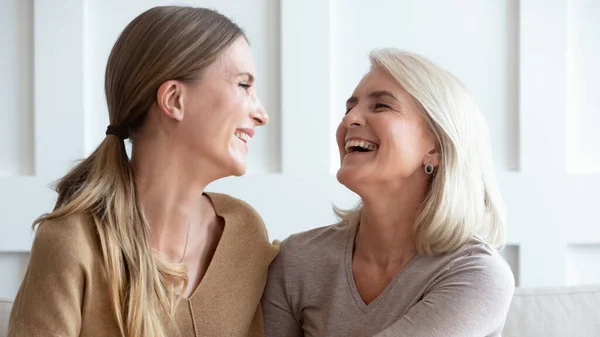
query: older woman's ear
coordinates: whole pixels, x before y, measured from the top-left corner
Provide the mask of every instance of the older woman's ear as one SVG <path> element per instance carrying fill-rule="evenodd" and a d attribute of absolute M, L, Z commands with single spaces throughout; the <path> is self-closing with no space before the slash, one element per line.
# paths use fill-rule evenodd
<path fill-rule="evenodd" d="M 429 164 L 430 164 L 437 168 L 439 165 L 441 158 L 441 153 L 439 149 L 436 146 L 431 149 L 428 152 L 425 156 L 423 164 L 425 166 Z"/>

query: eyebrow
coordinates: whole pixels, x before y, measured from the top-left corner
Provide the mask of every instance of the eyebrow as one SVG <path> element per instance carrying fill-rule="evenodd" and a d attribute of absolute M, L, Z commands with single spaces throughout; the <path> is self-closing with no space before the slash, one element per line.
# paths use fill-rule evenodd
<path fill-rule="evenodd" d="M 249 80 L 249 82 L 254 82 L 254 77 L 251 73 L 247 72 L 240 72 L 242 73 L 238 73 L 237 76 L 248 76 Z"/>
<path fill-rule="evenodd" d="M 379 91 L 375 91 L 369 94 L 369 98 L 374 98 L 376 99 L 382 97 L 387 96 L 397 101 L 399 100 L 390 92 L 385 90 L 381 90 Z M 354 104 L 358 102 L 358 98 L 355 96 L 351 96 L 346 102 L 347 106 L 349 104 Z"/>

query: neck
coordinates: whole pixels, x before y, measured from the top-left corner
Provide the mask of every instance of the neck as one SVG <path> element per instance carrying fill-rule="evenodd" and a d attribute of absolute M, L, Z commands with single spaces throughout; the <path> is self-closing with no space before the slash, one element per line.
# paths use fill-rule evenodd
<path fill-rule="evenodd" d="M 204 217 L 213 213 L 209 208 L 208 203 L 203 201 L 203 193 L 210 180 L 202 177 L 198 172 L 190 172 L 181 166 L 182 161 L 176 158 L 177 152 L 171 151 L 161 148 L 160 144 L 135 144 L 132 159 L 132 164 L 136 173 L 136 191 L 150 227 L 150 243 L 153 249 L 179 260 L 183 255 L 190 226 L 205 221 Z"/>
<path fill-rule="evenodd" d="M 384 188 L 374 188 L 372 193 L 360 193 L 363 204 L 363 209 L 358 230 L 355 241 L 355 256 L 380 265 L 401 264 L 407 263 L 416 253 L 414 231 L 414 225 L 421 206 L 427 194 L 427 182 L 423 184 L 413 184 L 413 186 L 395 186 Z"/>

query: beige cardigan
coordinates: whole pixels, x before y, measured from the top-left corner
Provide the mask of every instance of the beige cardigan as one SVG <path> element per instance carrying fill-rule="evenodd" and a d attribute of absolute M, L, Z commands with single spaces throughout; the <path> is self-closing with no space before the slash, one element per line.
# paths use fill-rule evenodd
<path fill-rule="evenodd" d="M 101 247 L 94 225 L 79 215 L 57 223 L 39 226 L 31 251 L 29 266 L 16 298 L 10 319 L 8 337 L 111 337 L 120 335 L 107 293 L 108 289 L 104 271 Z M 225 227 L 212 261 L 200 284 L 189 299 L 183 299 L 177 309 L 174 324 L 167 324 L 167 336 L 259 337 L 264 335 L 260 299 L 265 285 L 269 265 L 278 253 L 279 243 L 270 244 L 263 221 L 258 214 L 245 202 L 223 194 L 207 193 L 213 203 L 216 213 L 225 220 Z"/>

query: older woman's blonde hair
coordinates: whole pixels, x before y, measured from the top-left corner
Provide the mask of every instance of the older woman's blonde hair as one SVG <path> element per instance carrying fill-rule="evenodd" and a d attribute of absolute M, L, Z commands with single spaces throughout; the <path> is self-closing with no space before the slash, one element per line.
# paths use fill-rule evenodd
<path fill-rule="evenodd" d="M 415 241 L 417 250 L 420 254 L 435 255 L 455 251 L 475 235 L 497 248 L 504 244 L 505 232 L 504 206 L 495 176 L 487 125 L 481 112 L 474 99 L 464 85 L 454 76 L 420 55 L 391 48 L 373 50 L 370 54 L 371 67 L 378 67 L 390 74 L 412 97 L 418 109 L 422 114 L 436 138 L 440 154 L 440 162 L 433 175 L 429 191 L 421 207 L 414 226 Z M 356 208 L 349 210 L 333 209 L 342 221 L 355 222 L 359 220 L 362 210 L 362 202 Z"/>

